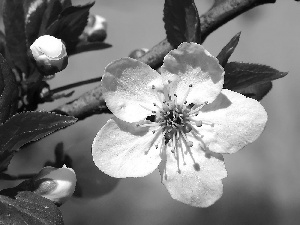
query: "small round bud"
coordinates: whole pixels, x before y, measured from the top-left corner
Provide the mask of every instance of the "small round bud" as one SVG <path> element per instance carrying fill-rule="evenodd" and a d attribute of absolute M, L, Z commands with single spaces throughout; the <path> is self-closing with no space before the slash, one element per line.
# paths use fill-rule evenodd
<path fill-rule="evenodd" d="M 130 58 L 137 59 L 141 57 L 146 54 L 149 50 L 146 48 L 140 48 L 142 49 L 137 49 L 132 51 L 129 55 Z"/>
<path fill-rule="evenodd" d="M 37 39 L 35 41 L 30 47 L 32 57 L 35 59 L 38 70 L 45 75 L 51 75 L 64 69 L 65 69 L 68 63 L 68 58 L 65 45 L 64 44 L 61 40 L 49 35 L 45 35 L 41 36 Z"/>
<path fill-rule="evenodd" d="M 83 32 L 79 38 L 79 39 L 88 41 L 89 42 L 102 42 L 106 39 L 107 35 L 107 22 L 105 18 L 98 15 L 90 15 L 88 19 L 88 22 Z"/>
<path fill-rule="evenodd" d="M 73 169 L 63 166 L 62 168 L 46 167 L 41 170 L 37 176 L 33 178 L 33 182 L 35 187 L 34 193 L 38 194 L 58 204 L 63 204 L 68 198 L 72 196 L 75 190 L 76 182 L 76 175 Z"/>

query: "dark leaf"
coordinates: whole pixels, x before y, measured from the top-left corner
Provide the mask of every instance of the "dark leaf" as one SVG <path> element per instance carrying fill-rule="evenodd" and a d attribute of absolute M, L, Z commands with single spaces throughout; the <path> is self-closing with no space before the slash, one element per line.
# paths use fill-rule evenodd
<path fill-rule="evenodd" d="M 197 9 L 195 4 L 193 0 L 165 0 L 164 9 L 164 15 L 163 19 L 165 24 L 165 28 L 167 36 L 168 41 L 174 46 L 172 47 L 177 47 L 180 43 L 185 42 L 192 42 L 201 43 L 200 21 Z"/>
<path fill-rule="evenodd" d="M 39 32 L 39 36 L 40 36 L 44 35 L 47 29 L 52 23 L 58 19 L 58 17 L 62 11 L 63 9 L 63 7 L 60 0 L 48 0 L 47 4 L 47 8 L 44 13 L 41 24 Z"/>
<path fill-rule="evenodd" d="M 107 43 L 99 42 L 88 42 L 80 41 L 71 52 L 68 52 L 68 55 L 72 55 L 88 51 L 100 50 L 105 49 L 113 46 Z"/>
<path fill-rule="evenodd" d="M 0 171 L 4 170 L 8 165 L 11 158 L 15 151 L 28 142 L 35 141 L 57 130 L 65 127 L 71 125 L 76 122 L 76 118 L 68 116 L 62 116 L 54 113 L 46 112 L 40 112 L 26 112 L 17 114 L 12 117 L 2 125 L 0 127 Z"/>
<path fill-rule="evenodd" d="M 241 89 L 236 92 L 238 92 L 246 96 L 257 100 L 258 101 L 259 101 L 271 90 L 272 86 L 272 82 L 270 81 L 265 83 L 254 85 L 252 85 L 246 88 Z"/>
<path fill-rule="evenodd" d="M 4 33 L 0 30 L 0 55 L 1 53 L 4 58 L 6 54 L 5 50 L 6 51 L 5 47 L 6 49 L 6 42 Z"/>
<path fill-rule="evenodd" d="M 3 7 L 3 20 L 5 28 L 5 34 L 7 47 L 13 62 L 15 66 L 19 68 L 23 72 L 27 74 L 29 69 L 28 66 L 27 48 L 26 44 L 25 25 L 25 19 L 23 7 L 23 1 L 17 0 L 4 0 Z"/>
<path fill-rule="evenodd" d="M 39 32 L 43 18 L 45 14 L 45 10 L 47 9 L 47 1 L 33 0 L 27 0 L 25 1 L 24 2 L 25 24 L 25 30 L 27 41 L 27 47 L 29 50 L 30 45 L 38 38 L 39 34 Z"/>
<path fill-rule="evenodd" d="M 240 32 L 236 34 L 230 41 L 221 51 L 216 58 L 219 60 L 219 64 L 224 68 L 227 63 L 230 56 L 231 56 L 235 49 L 239 41 L 240 36 L 241 32 Z"/>
<path fill-rule="evenodd" d="M 17 109 L 18 99 L 18 90 L 17 81 L 16 83 L 15 77 L 11 69 L 1 54 L 0 55 L 0 124 L 4 122 L 9 118 L 16 113 Z"/>
<path fill-rule="evenodd" d="M 54 203 L 47 199 L 38 195 L 28 191 L 20 192 L 15 196 L 9 197 L 0 194 L 0 224 L 10 225 L 22 225 L 26 224 L 35 225 L 64 225 L 62 214 L 58 208 Z"/>
<path fill-rule="evenodd" d="M 246 88 L 250 86 L 265 83 L 277 79 L 282 78 L 288 74 L 285 72 L 281 72 L 266 65 L 235 62 L 228 62 L 225 67 L 224 88 L 231 90 L 236 91 Z"/>
<path fill-rule="evenodd" d="M 72 6 L 72 4 L 71 0 L 59 0 L 63 8 L 64 9 L 68 7 Z"/>
<path fill-rule="evenodd" d="M 78 42 L 78 38 L 81 34 L 87 24 L 89 12 L 89 9 L 94 5 L 94 1 L 93 3 L 87 4 L 83 6 L 71 6 L 63 10 L 56 21 L 53 22 L 46 31 L 46 34 L 48 34 L 56 37 L 63 40 L 65 42 L 67 50 L 68 53 L 74 51 L 74 49 Z"/>

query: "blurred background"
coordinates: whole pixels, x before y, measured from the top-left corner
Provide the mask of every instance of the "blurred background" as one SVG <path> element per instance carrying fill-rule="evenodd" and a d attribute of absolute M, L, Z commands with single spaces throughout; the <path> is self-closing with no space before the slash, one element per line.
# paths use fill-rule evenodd
<path fill-rule="evenodd" d="M 49 136 L 41 141 L 25 148 L 16 156 L 9 169 L 12 173 L 21 172 L 26 173 L 39 171 L 46 159 L 54 159 L 53 150 L 58 142 L 63 142 L 65 151 L 73 157 L 75 166 L 82 167 L 81 176 L 86 177 L 86 185 L 92 189 L 86 200 L 75 198 L 69 201 L 61 207 L 66 225 L 120 225 L 160 225 L 164 224 L 181 225 L 192 225 L 196 224 L 219 225 L 298 225 L 300 220 L 300 151 L 299 143 L 300 125 L 300 38 L 300 4 L 292 0 L 277 0 L 276 4 L 270 4 L 258 7 L 233 20 L 209 36 L 203 45 L 213 55 L 217 55 L 224 45 L 238 32 L 242 31 L 239 43 L 229 61 L 240 61 L 265 64 L 281 71 L 289 71 L 288 77 L 273 82 L 273 89 L 261 102 L 268 113 L 269 119 L 265 130 L 258 140 L 237 153 L 225 156 L 228 177 L 223 180 L 224 192 L 222 198 L 209 208 L 194 208 L 173 200 L 160 182 L 160 176 L 157 170 L 150 175 L 143 178 L 116 180 L 101 175 L 97 178 L 99 171 L 91 162 L 91 144 L 95 135 L 111 115 L 97 115 L 79 122 L 75 125 Z M 114 46 L 105 50 L 80 54 L 70 58 L 68 67 L 49 82 L 52 88 L 87 79 L 101 76 L 106 65 L 112 61 L 127 56 L 135 48 L 150 48 L 166 37 L 162 20 L 164 0 L 97 0 L 90 12 L 107 18 L 108 24 L 108 35 L 106 42 Z M 40 110 L 50 110 L 78 96 L 97 85 L 93 84 L 76 89 L 74 96 L 49 104 L 41 105 Z M 195 0 L 200 16 L 212 6 L 213 0 Z M 105 195 L 97 198 L 98 185 L 107 181 L 108 189 L 115 186 L 113 190 Z M 87 3 L 87 0 L 73 1 L 74 5 Z M 15 184 L 11 183 L 0 185 L 5 187 Z"/>

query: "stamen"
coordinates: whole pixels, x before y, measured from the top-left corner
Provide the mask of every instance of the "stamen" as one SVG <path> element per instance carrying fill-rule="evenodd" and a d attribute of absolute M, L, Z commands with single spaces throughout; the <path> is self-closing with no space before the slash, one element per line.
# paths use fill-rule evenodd
<path fill-rule="evenodd" d="M 188 133 L 192 130 L 192 126 L 188 123 L 186 123 L 182 128 L 182 129 L 184 133 Z"/>
<path fill-rule="evenodd" d="M 147 107 L 140 104 L 139 104 L 141 107 L 155 114 L 158 112 L 156 111 L 155 111 L 151 109 L 147 108 Z M 154 102 L 153 104 L 155 104 Z"/>
<path fill-rule="evenodd" d="M 173 102 L 176 107 L 177 105 L 177 96 L 178 98 L 177 94 L 173 94 L 174 97 Z"/>
<path fill-rule="evenodd" d="M 188 89 L 183 99 L 183 104 L 186 105 L 187 103 L 187 101 L 186 100 L 190 92 L 193 85 L 191 84 L 190 84 Z"/>
<path fill-rule="evenodd" d="M 190 112 L 186 113 L 190 116 L 194 115 L 192 116 L 198 115 L 199 111 L 206 105 L 209 103 L 207 101 L 205 102 L 199 106 L 195 108 L 192 108 Z"/>
<path fill-rule="evenodd" d="M 185 141 L 185 144 L 186 142 L 187 146 L 192 147 L 193 146 L 193 142 L 188 140 L 186 134 L 181 130 L 180 129 L 180 133 Z"/>
<path fill-rule="evenodd" d="M 176 144 L 177 144 L 175 134 L 173 136 L 173 141 L 175 150 L 176 154 L 175 152 L 176 156 L 175 158 L 177 162 L 177 169 L 178 169 L 177 171 L 180 175 L 181 171 L 180 169 L 179 165 L 180 167 L 179 162 L 179 152 L 178 148 Z"/>
<path fill-rule="evenodd" d="M 143 121 L 137 124 L 136 125 L 136 126 L 141 127 L 152 127 L 159 126 L 162 124 L 154 122 L 147 123 Z"/>

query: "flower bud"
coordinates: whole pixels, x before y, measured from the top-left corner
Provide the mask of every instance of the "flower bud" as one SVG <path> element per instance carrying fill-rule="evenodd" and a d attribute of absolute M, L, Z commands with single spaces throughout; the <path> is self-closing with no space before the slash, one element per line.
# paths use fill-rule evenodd
<path fill-rule="evenodd" d="M 100 42 L 104 41 L 107 36 L 107 22 L 105 18 L 98 15 L 90 15 L 88 21 L 88 22 L 83 32 L 79 38 L 82 40 L 85 40 L 89 42 Z"/>
<path fill-rule="evenodd" d="M 63 166 L 62 168 L 46 167 L 43 168 L 36 177 L 33 178 L 33 182 L 35 189 L 33 192 L 42 196 L 52 201 L 57 204 L 62 204 L 70 197 L 71 197 L 75 190 L 76 182 L 76 175 L 73 169 Z"/>
<path fill-rule="evenodd" d="M 51 75 L 64 69 L 65 69 L 68 63 L 68 58 L 65 45 L 64 44 L 61 40 L 49 35 L 44 35 L 36 39 L 34 43 L 30 46 L 31 53 L 36 62 L 37 66 L 41 73 L 45 75 Z"/>
<path fill-rule="evenodd" d="M 140 48 L 142 49 L 137 49 L 132 51 L 129 55 L 130 58 L 137 59 L 141 57 L 146 54 L 149 50 L 150 49 L 144 48 Z"/>

